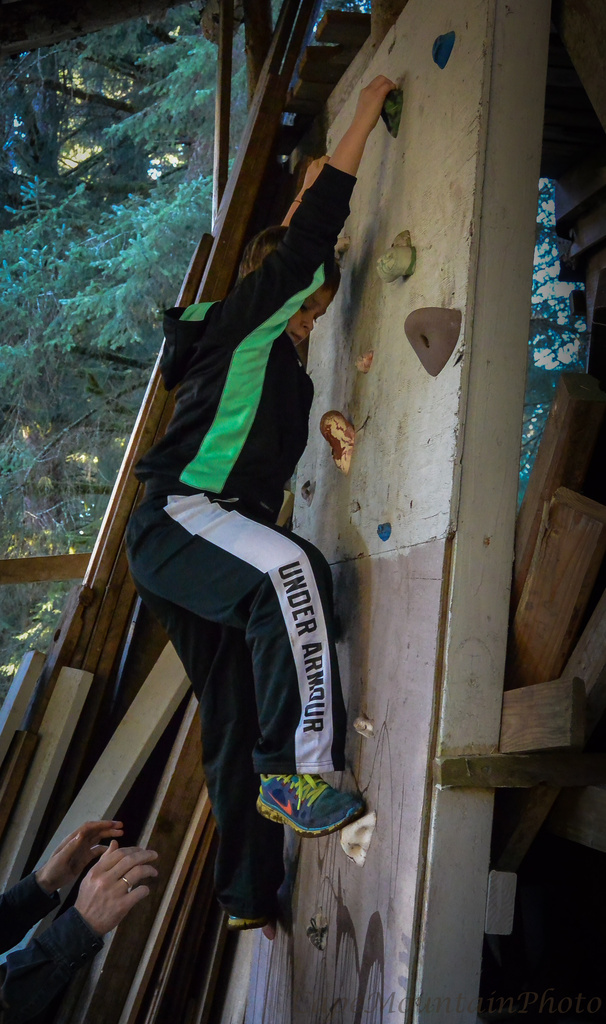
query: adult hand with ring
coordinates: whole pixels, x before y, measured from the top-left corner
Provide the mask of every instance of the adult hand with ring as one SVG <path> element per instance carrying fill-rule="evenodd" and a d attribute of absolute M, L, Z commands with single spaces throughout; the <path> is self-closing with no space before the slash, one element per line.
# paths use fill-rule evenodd
<path fill-rule="evenodd" d="M 75 907 L 93 931 L 101 936 L 115 928 L 134 906 L 149 894 L 148 886 L 140 883 L 145 879 L 156 877 L 158 873 L 151 862 L 157 859 L 156 851 L 143 849 L 139 847 L 119 848 L 116 841 L 112 841 L 106 851 L 88 873 L 81 883 Z"/>

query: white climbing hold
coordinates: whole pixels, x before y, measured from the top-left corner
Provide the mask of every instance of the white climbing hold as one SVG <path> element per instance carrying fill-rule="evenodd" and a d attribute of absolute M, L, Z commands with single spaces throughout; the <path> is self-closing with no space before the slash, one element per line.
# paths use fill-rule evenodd
<path fill-rule="evenodd" d="M 354 720 L 353 727 L 359 734 L 367 738 L 374 737 L 374 727 L 372 722 L 364 716 L 360 716 Z"/>
<path fill-rule="evenodd" d="M 348 857 L 361 867 L 364 865 L 377 820 L 376 812 L 372 811 L 341 830 L 339 834 L 341 847 Z"/>
<path fill-rule="evenodd" d="M 391 283 L 402 277 L 410 276 L 414 273 L 416 262 L 416 249 L 411 243 L 410 231 L 404 231 L 397 235 L 388 251 L 378 259 L 376 267 L 378 276 L 386 282 Z"/>

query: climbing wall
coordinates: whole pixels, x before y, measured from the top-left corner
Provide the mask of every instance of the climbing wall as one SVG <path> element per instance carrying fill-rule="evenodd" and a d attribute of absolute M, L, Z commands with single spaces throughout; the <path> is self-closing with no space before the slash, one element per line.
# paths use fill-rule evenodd
<path fill-rule="evenodd" d="M 413 999 L 423 954 L 418 936 L 427 925 L 426 861 L 431 855 L 431 761 L 445 733 L 443 714 L 444 649 L 449 654 L 448 586 L 442 584 L 456 544 L 470 387 L 482 389 L 470 376 L 471 355 L 477 344 L 482 359 L 494 340 L 475 341 L 474 325 L 491 93 L 495 23 L 507 13 L 499 0 L 410 0 L 363 75 L 362 86 L 380 72 L 399 82 L 405 91 L 401 127 L 394 140 L 380 123 L 372 135 L 363 159 L 345 233 L 350 242 L 342 260 L 343 282 L 335 301 L 313 332 L 308 368 L 315 386 L 309 444 L 298 471 L 294 529 L 319 546 L 332 564 L 343 634 L 339 652 L 349 710 L 348 760 L 352 770 L 342 784 L 359 786 L 378 819 L 363 867 L 348 859 L 335 836 L 290 847 L 289 858 L 298 862 L 292 935 L 282 932 L 273 944 L 259 938 L 251 982 L 247 1024 L 304 1024 L 324 1021 L 439 1020 L 440 1014 L 423 1017 Z M 409 313 L 427 306 L 460 311 L 463 320 L 445 367 L 434 377 L 425 370 L 403 330 Z M 323 413 L 339 409 L 355 428 L 355 446 L 349 475 L 339 472 L 318 426 Z M 528 316 L 529 291 L 522 295 L 521 341 L 517 345 L 513 420 L 508 426 L 508 453 L 515 452 L 500 499 L 513 523 L 517 417 L 521 415 L 524 366 L 524 307 Z M 376 272 L 377 261 L 406 229 L 418 253 L 414 275 L 387 284 Z M 506 604 L 500 601 L 500 621 L 484 644 L 490 664 L 490 728 L 498 740 L 499 693 L 495 693 L 506 628 Z M 491 805 L 487 797 L 480 806 L 460 805 L 462 832 L 467 811 L 483 830 L 478 856 L 487 860 Z M 474 894 L 472 966 L 465 981 L 469 993 L 478 974 L 481 927 L 476 922 L 484 878 Z M 329 153 L 351 120 L 358 92 L 349 97 L 329 130 Z M 507 534 L 494 586 L 507 594 Z M 454 872 L 435 882 L 428 913 L 432 914 L 437 891 L 456 884 L 456 856 Z M 523 249 L 532 260 L 532 203 Z M 469 750 L 474 749 L 474 710 L 469 714 Z M 494 276 L 504 255 L 494 250 L 490 273 Z M 352 727 L 358 716 L 367 719 L 365 736 Z M 435 346 L 434 326 L 428 320 L 424 336 Z M 464 669 L 466 694 L 473 699 L 467 662 Z M 457 833 L 456 811 L 449 810 L 453 838 Z M 486 711 L 478 690 L 479 724 Z M 476 1020 L 472 1009 L 456 1020 Z M 483 601 L 470 591 L 463 602 Z M 363 369 L 356 363 L 372 351 Z M 453 949 L 453 965 L 464 951 Z M 539 177 L 529 164 L 531 184 Z"/>

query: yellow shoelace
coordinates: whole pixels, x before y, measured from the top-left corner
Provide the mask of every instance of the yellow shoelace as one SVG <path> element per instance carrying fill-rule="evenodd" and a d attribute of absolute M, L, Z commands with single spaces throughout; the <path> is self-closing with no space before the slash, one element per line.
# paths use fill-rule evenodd
<path fill-rule="evenodd" d="M 306 800 L 310 805 L 328 788 L 328 784 L 318 775 L 300 775 L 298 776 L 282 775 L 273 776 L 287 784 L 293 785 L 297 794 L 298 800 L 297 809 L 300 809 L 302 801 Z"/>

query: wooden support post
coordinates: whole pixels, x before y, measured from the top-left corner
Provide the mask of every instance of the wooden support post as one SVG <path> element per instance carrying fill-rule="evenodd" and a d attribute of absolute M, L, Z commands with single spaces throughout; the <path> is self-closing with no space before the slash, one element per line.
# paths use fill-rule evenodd
<path fill-rule="evenodd" d="M 20 878 L 29 856 L 49 798 L 61 769 L 66 751 L 92 680 L 92 674 L 80 670 L 63 667 L 40 727 L 40 739 L 31 768 L 21 792 L 10 824 L 6 833 L 0 854 L 0 883 L 4 888 L 15 884 Z M 76 824 L 90 819 L 91 815 L 83 815 Z M 60 837 L 65 837 L 71 828 Z"/>
<path fill-rule="evenodd" d="M 574 677 L 570 680 L 556 680 L 504 692 L 499 749 L 501 753 L 516 753 L 560 749 L 582 749 L 585 741 L 585 687 L 582 679 Z"/>
<path fill-rule="evenodd" d="M 565 488 L 559 488 L 552 499 L 536 543 L 535 551 L 512 626 L 505 688 L 510 689 L 559 678 L 576 640 L 577 631 L 606 549 L 606 507 Z"/>
<path fill-rule="evenodd" d="M 553 17 L 559 34 L 565 46 L 597 115 L 606 132 L 606 82 L 604 74 L 604 53 L 606 49 L 606 9 L 602 0 L 555 0 L 553 7 Z"/>
<path fill-rule="evenodd" d="M 578 790 L 564 790 L 560 795 L 547 821 L 547 828 L 555 834 L 594 849 L 606 852 L 606 786 L 589 786 Z"/>
<path fill-rule="evenodd" d="M 560 378 L 517 520 L 515 540 L 515 562 L 512 592 L 512 609 L 515 613 L 528 572 L 540 530 L 546 502 L 550 501 L 556 490 L 561 486 L 580 491 L 585 478 L 606 409 L 606 393 L 600 390 L 597 379 L 585 374 L 562 374 Z"/>
<path fill-rule="evenodd" d="M 4 559 L 0 560 L 0 585 L 20 583 L 31 583 L 49 581 L 77 580 L 84 577 L 90 557 L 89 553 L 46 556 L 40 556 Z"/>
<path fill-rule="evenodd" d="M 271 0 L 243 0 L 248 90 L 249 106 L 252 102 L 257 85 L 271 43 L 272 33 L 272 21 Z"/>
<path fill-rule="evenodd" d="M 464 755 L 434 759 L 434 782 L 442 788 L 530 788 L 542 783 L 557 786 L 583 786 L 606 783 L 606 754 L 581 753 L 557 754 L 542 753 L 538 754 L 514 754 Z"/>
<path fill-rule="evenodd" d="M 175 741 L 145 825 L 139 838 L 139 845 L 158 851 L 162 870 L 148 896 L 134 914 L 127 917 L 116 931 L 106 938 L 104 948 L 96 958 L 76 1007 L 70 1014 L 70 1024 L 114 1024 L 125 1003 L 173 867 L 184 839 L 188 823 L 194 811 L 203 783 L 201 740 L 197 698 L 192 697 Z M 111 977 L 111 998 L 107 993 L 105 981 Z"/>
<path fill-rule="evenodd" d="M 16 730 L 20 728 L 44 664 L 44 655 L 36 651 L 30 651 L 24 657 L 21 662 L 0 710 L 0 765 L 2 765 Z"/>
<path fill-rule="evenodd" d="M 228 171 L 230 128 L 232 59 L 234 21 L 233 0 L 221 0 L 220 9 L 218 56 L 217 63 L 217 84 L 215 102 L 215 115 L 212 214 L 212 220 L 214 224 L 227 181 Z"/>
<path fill-rule="evenodd" d="M 586 733 L 588 737 L 606 709 L 606 591 L 597 606 L 562 674 L 562 680 L 569 680 L 577 676 L 584 679 L 587 704 L 586 719 Z M 525 795 L 515 823 L 497 859 L 496 868 L 505 871 L 517 871 L 519 867 L 560 793 L 560 787 L 549 785 L 539 785 Z"/>
<path fill-rule="evenodd" d="M 0 777 L 0 842 L 2 841 L 6 828 L 31 764 L 39 739 L 37 734 L 21 730 L 15 732 Z"/>

